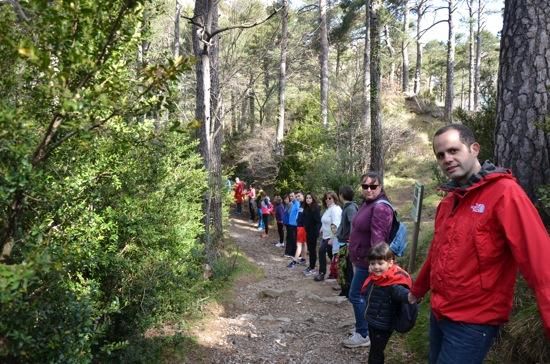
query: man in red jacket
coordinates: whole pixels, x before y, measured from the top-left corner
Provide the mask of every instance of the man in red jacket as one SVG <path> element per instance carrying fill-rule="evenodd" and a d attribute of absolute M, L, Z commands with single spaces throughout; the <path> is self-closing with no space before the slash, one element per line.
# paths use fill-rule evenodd
<path fill-rule="evenodd" d="M 509 171 L 485 162 L 482 166 L 477 159 L 480 149 L 471 130 L 462 125 L 452 124 L 437 130 L 433 140 L 433 146 L 438 164 L 450 181 L 441 188 L 448 193 L 437 208 L 434 236 L 426 259 L 411 290 L 409 301 L 414 302 L 431 290 L 430 346 L 429 362 L 434 364 L 469 363 L 481 363 L 491 346 L 500 326 L 508 321 L 512 305 L 514 287 L 518 268 L 535 294 L 546 334 L 550 336 L 550 238 L 536 209 Z"/>

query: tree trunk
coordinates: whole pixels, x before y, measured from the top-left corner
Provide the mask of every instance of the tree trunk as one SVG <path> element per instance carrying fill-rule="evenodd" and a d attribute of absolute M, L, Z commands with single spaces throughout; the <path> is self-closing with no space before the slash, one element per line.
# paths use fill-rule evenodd
<path fill-rule="evenodd" d="M 403 0 L 403 7 L 402 42 L 401 46 L 402 58 L 402 91 L 406 94 L 409 90 L 409 69 L 408 46 L 408 31 L 409 13 L 408 0 Z"/>
<path fill-rule="evenodd" d="M 248 122 L 250 129 L 251 132 L 253 133 L 255 129 L 255 101 L 254 82 L 254 78 L 251 71 L 247 93 L 248 108 L 249 114 Z"/>
<path fill-rule="evenodd" d="M 231 100 L 231 121 L 230 134 L 237 132 L 237 115 L 236 100 L 235 91 L 233 90 L 232 89 L 230 94 Z"/>
<path fill-rule="evenodd" d="M 283 0 L 282 4 L 283 8 L 281 11 L 281 41 L 280 48 L 281 46 L 280 61 L 279 86 L 279 105 L 278 122 L 276 138 L 277 147 L 280 153 L 282 153 L 282 144 L 284 136 L 285 120 L 285 99 L 286 77 L 287 50 L 288 36 L 288 0 Z"/>
<path fill-rule="evenodd" d="M 219 115 L 219 86 L 217 70 L 219 51 L 217 36 L 210 40 L 209 36 L 217 27 L 217 20 L 218 16 L 217 3 L 206 0 L 195 0 L 194 19 L 199 25 L 193 25 L 193 41 L 194 51 L 197 58 L 196 71 L 197 84 L 196 89 L 196 104 L 195 115 L 196 119 L 201 121 L 199 148 L 204 161 L 208 177 L 208 189 L 204 195 L 203 206 L 205 233 L 204 240 L 208 260 L 211 264 L 217 256 L 217 245 L 223 234 L 221 200 L 222 181 L 221 176 L 221 147 L 223 135 Z"/>
<path fill-rule="evenodd" d="M 394 48 L 392 45 L 390 36 L 389 31 L 389 27 L 386 23 L 384 26 L 384 37 L 387 49 L 388 49 L 389 55 L 390 69 L 388 79 L 389 77 L 389 83 L 393 90 L 393 86 L 395 82 L 395 67 L 396 69 L 395 62 L 395 53 L 396 53 Z"/>
<path fill-rule="evenodd" d="M 370 55 L 370 0 L 365 0 L 365 39 L 363 63 L 363 102 L 362 129 L 363 150 L 366 154 L 368 144 L 368 132 L 370 129 L 371 105 L 370 100 L 371 95 L 370 62 L 371 62 Z M 363 172 L 365 172 L 369 169 L 367 168 L 366 157 L 361 159 L 364 160 L 363 167 Z"/>
<path fill-rule="evenodd" d="M 180 21 L 182 6 L 179 0 L 176 0 L 175 12 L 174 27 L 173 51 L 173 53 L 174 57 L 178 57 L 182 54 L 181 50 L 180 33 Z"/>
<path fill-rule="evenodd" d="M 320 25 L 320 41 L 321 49 L 320 56 L 321 80 L 320 85 L 321 95 L 321 117 L 322 123 L 325 128 L 328 128 L 328 100 L 329 78 L 329 67 L 328 63 L 329 53 L 328 35 L 327 26 L 327 0 L 319 0 L 320 19 L 319 17 Z"/>
<path fill-rule="evenodd" d="M 481 37 L 482 25 L 481 18 L 484 4 L 483 6 L 482 0 L 478 0 L 477 19 L 476 45 L 475 53 L 474 88 L 474 110 L 478 112 L 480 102 L 479 98 L 480 94 L 481 70 Z"/>
<path fill-rule="evenodd" d="M 469 47 L 469 57 L 468 61 L 469 63 L 468 86 L 468 110 L 474 110 L 474 88 L 475 60 L 474 29 L 475 16 L 474 5 L 474 0 L 467 0 L 466 3 L 468 7 L 469 13 L 469 39 L 468 43 Z"/>
<path fill-rule="evenodd" d="M 505 3 L 500 53 L 500 61 L 497 92 L 497 107 L 495 156 L 497 164 L 511 169 L 531 199 L 535 199 L 537 186 L 550 183 L 550 126 L 547 116 L 550 112 L 548 81 L 550 77 L 550 8 L 545 0 L 506 0 Z"/>
<path fill-rule="evenodd" d="M 417 5 L 416 11 L 417 11 L 416 39 L 416 52 L 417 50 L 416 59 L 415 71 L 414 86 L 414 94 L 417 95 L 421 92 L 421 81 L 422 59 L 422 45 L 420 41 L 422 36 L 420 27 L 424 13 L 423 1 L 420 1 Z"/>
<path fill-rule="evenodd" d="M 267 125 L 271 125 L 271 120 L 272 120 L 271 116 L 272 114 L 270 110 L 264 110 L 265 106 L 269 108 L 269 101 L 271 93 L 270 86 L 270 70 L 269 57 L 266 52 L 264 55 L 262 64 L 264 77 L 263 76 L 264 83 L 264 87 L 265 99 L 264 106 L 260 110 L 262 117 L 260 117 L 260 125 L 264 121 L 264 117 Z"/>
<path fill-rule="evenodd" d="M 382 139 L 381 101 L 380 68 L 380 50 L 381 44 L 380 40 L 381 20 L 381 11 L 382 5 L 381 0 L 373 0 L 372 3 L 370 36 L 371 40 L 371 60 L 370 64 L 371 80 L 371 155 L 370 170 L 377 171 L 383 176 L 384 166 Z"/>
<path fill-rule="evenodd" d="M 455 56 L 455 42 L 454 25 L 453 16 L 455 4 L 454 5 L 455 0 L 447 0 L 448 6 L 448 24 L 449 28 L 448 35 L 447 63 L 446 78 L 446 92 L 445 97 L 444 118 L 447 123 L 453 123 L 453 114 L 452 116 L 454 99 L 454 78 Z"/>

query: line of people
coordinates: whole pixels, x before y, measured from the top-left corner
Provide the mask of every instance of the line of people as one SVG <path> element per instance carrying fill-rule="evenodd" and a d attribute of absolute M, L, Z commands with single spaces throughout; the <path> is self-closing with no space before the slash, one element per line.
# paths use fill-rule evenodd
<path fill-rule="evenodd" d="M 288 266 L 293 269 L 306 261 L 305 251 L 309 252 L 309 264 L 304 270 L 304 275 L 313 275 L 315 281 L 323 281 L 327 272 L 327 256 L 338 263 L 339 280 L 342 290 L 352 305 L 355 318 L 354 332 L 341 342 L 345 347 L 352 348 L 370 346 L 368 363 L 373 364 L 384 363 L 384 350 L 394 329 L 398 305 L 404 303 L 415 304 L 431 291 L 429 335 L 430 341 L 429 364 L 482 363 L 502 325 L 508 321 L 512 308 L 514 288 L 518 268 L 534 292 L 546 336 L 550 336 L 550 238 L 535 207 L 509 171 L 487 162 L 481 164 L 478 160 L 480 146 L 471 130 L 461 124 L 450 124 L 438 130 L 433 137 L 433 147 L 437 162 L 449 181 L 440 188 L 447 193 L 436 211 L 434 234 L 426 259 L 414 284 L 408 273 L 395 264 L 395 255 L 388 246 L 394 211 L 384 200 L 388 201 L 380 173 L 370 172 L 360 178 L 363 201 L 358 208 L 354 203 L 353 187 L 343 186 L 337 195 L 332 192 L 325 193 L 321 202 L 324 209 L 322 216 L 318 202 L 312 193 L 290 192 L 275 207 L 280 247 L 286 229 L 285 255 L 292 259 Z M 317 252 L 316 245 L 320 235 L 322 241 Z M 315 270 L 319 252 L 319 272 Z"/>

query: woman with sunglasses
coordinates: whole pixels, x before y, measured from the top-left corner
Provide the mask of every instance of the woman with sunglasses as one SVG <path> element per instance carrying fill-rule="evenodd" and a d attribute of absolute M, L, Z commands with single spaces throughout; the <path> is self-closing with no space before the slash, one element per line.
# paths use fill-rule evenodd
<path fill-rule="evenodd" d="M 353 307 L 355 318 L 355 332 L 347 339 L 342 342 L 345 347 L 352 348 L 370 345 L 367 322 L 364 316 L 366 307 L 365 297 L 360 295 L 360 291 L 363 283 L 369 275 L 369 268 L 368 253 L 371 247 L 381 242 L 388 242 L 390 232 L 393 219 L 393 211 L 387 204 L 377 202 L 381 200 L 388 200 L 384 191 L 380 174 L 376 172 L 369 172 L 361 177 L 361 187 L 364 200 L 353 220 L 349 241 L 349 255 L 353 268 L 353 276 L 349 293 L 349 300 Z"/>

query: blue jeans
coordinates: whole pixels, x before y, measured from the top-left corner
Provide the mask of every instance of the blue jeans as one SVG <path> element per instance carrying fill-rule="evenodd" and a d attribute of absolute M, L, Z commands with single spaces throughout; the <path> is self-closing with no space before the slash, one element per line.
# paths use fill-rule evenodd
<path fill-rule="evenodd" d="M 359 267 L 354 265 L 353 268 L 353 272 L 354 272 L 349 292 L 349 300 L 353 307 L 355 318 L 355 331 L 360 334 L 364 337 L 368 336 L 368 326 L 367 322 L 365 318 L 366 302 L 365 297 L 360 294 L 360 291 L 364 282 L 367 278 L 369 274 L 368 269 Z"/>
<path fill-rule="evenodd" d="M 448 319 L 437 320 L 432 313 L 430 317 L 430 329 L 429 331 L 430 341 L 429 364 L 459 364 L 463 363 L 474 364 L 482 363 L 496 336 L 499 330 L 498 326 L 491 325 L 469 324 L 447 320 Z"/>

